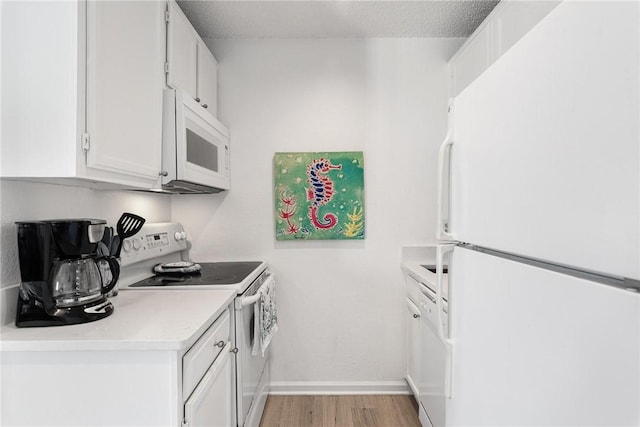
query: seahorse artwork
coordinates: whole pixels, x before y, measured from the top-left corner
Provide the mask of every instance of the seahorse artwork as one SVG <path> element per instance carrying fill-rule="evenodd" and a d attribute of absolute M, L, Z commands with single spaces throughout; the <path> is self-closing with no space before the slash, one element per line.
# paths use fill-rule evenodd
<path fill-rule="evenodd" d="M 332 239 L 336 240 L 365 239 L 364 173 L 364 158 L 361 150 L 344 152 L 286 152 L 274 154 L 273 165 L 274 178 L 273 182 L 275 233 L 276 240 L 319 240 Z"/>
<path fill-rule="evenodd" d="M 310 186 L 307 190 L 307 198 L 311 203 L 309 207 L 309 216 L 315 228 L 320 229 L 331 229 L 337 224 L 338 220 L 335 214 L 331 213 L 326 213 L 321 220 L 318 215 L 318 208 L 328 203 L 333 198 L 334 192 L 334 182 L 326 175 L 333 169 L 342 169 L 342 164 L 334 165 L 328 160 L 324 158 L 314 159 L 311 163 L 307 165 L 307 179 Z"/>
<path fill-rule="evenodd" d="M 345 229 L 343 234 L 347 237 L 354 237 L 358 235 L 362 232 L 364 228 L 363 215 L 363 210 L 362 206 L 359 208 L 354 208 L 351 214 L 347 213 L 347 217 L 350 221 L 345 225 Z"/>
<path fill-rule="evenodd" d="M 279 217 L 287 222 L 288 229 L 285 231 L 289 234 L 295 234 L 299 231 L 300 227 L 296 225 L 295 221 L 292 219 L 295 214 L 297 210 L 295 197 L 289 194 L 288 190 L 283 190 L 280 195 L 280 202 L 283 207 L 279 211 Z"/>

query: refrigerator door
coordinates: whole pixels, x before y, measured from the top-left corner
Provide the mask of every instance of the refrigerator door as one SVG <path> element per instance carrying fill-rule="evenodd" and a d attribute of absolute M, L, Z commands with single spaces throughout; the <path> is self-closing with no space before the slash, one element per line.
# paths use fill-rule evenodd
<path fill-rule="evenodd" d="M 451 149 L 452 208 L 449 230 L 457 240 L 584 269 L 640 280 L 640 155 L 639 106 L 640 4 L 636 2 L 563 2 L 558 6 L 455 99 L 453 142 Z"/>
<path fill-rule="evenodd" d="M 453 253 L 449 273 L 450 294 L 449 307 L 450 332 L 453 343 L 452 399 L 448 401 L 446 416 L 448 426 L 615 426 L 640 425 L 640 295 L 466 249 L 456 248 Z"/>

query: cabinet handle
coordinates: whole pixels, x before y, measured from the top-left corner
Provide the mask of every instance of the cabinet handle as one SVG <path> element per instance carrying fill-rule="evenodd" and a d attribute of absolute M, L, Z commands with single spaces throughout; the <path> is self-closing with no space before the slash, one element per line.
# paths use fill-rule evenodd
<path fill-rule="evenodd" d="M 415 314 L 414 312 L 413 317 L 414 318 L 416 319 L 420 317 L 420 315 L 419 314 Z"/>
<path fill-rule="evenodd" d="M 200 98 L 199 97 L 195 97 L 194 100 L 199 103 L 200 102 Z"/>
<path fill-rule="evenodd" d="M 229 351 L 235 354 L 237 354 L 239 350 L 238 349 L 237 347 L 232 349 Z"/>
<path fill-rule="evenodd" d="M 159 171 L 159 176 L 166 177 L 168 176 L 168 172 L 166 171 L 161 171 L 160 173 Z"/>
<path fill-rule="evenodd" d="M 215 343 L 214 342 L 214 346 L 216 346 L 220 348 L 223 348 L 225 346 L 225 342 L 222 340 L 219 341 Z"/>
<path fill-rule="evenodd" d="M 208 105 L 206 104 L 202 104 L 202 107 L 206 109 L 207 107 L 208 109 Z"/>

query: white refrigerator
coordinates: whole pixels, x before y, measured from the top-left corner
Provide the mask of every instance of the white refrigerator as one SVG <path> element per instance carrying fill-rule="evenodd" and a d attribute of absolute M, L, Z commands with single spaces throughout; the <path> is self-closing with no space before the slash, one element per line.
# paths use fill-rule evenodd
<path fill-rule="evenodd" d="M 423 424 L 436 426 L 640 426 L 640 417 L 640 49 L 640 10 L 638 2 L 588 2 L 564 1 L 451 102 L 450 133 L 441 148 L 438 235 L 438 270 L 448 263 L 448 311 L 442 311 L 442 280 L 438 280 L 436 327 L 429 332 L 439 338 L 442 345 L 430 348 L 441 368 L 423 378 L 420 394 Z"/>

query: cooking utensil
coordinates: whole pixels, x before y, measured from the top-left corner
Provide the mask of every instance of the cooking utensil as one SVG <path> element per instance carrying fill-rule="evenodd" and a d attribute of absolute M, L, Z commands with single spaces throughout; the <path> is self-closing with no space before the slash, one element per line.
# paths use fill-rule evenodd
<path fill-rule="evenodd" d="M 102 241 L 102 243 L 106 246 L 107 252 L 105 255 L 109 255 L 111 251 L 112 242 L 113 238 L 113 227 L 105 227 L 103 236 Z"/>
<path fill-rule="evenodd" d="M 111 245 L 110 250 L 110 255 L 112 256 L 116 256 L 116 252 L 117 252 L 120 245 L 120 238 L 118 235 L 114 235 L 116 236 L 113 236 Z"/>
<path fill-rule="evenodd" d="M 97 254 L 100 256 L 106 256 L 110 255 L 109 250 L 106 244 L 102 241 L 99 241 L 97 247 Z"/>
<path fill-rule="evenodd" d="M 121 216 L 117 223 L 116 228 L 118 234 L 119 240 L 117 243 L 117 248 L 115 252 L 115 257 L 119 257 L 124 239 L 133 236 L 140 231 L 142 227 L 146 220 L 140 216 L 130 213 L 125 212 Z"/>

